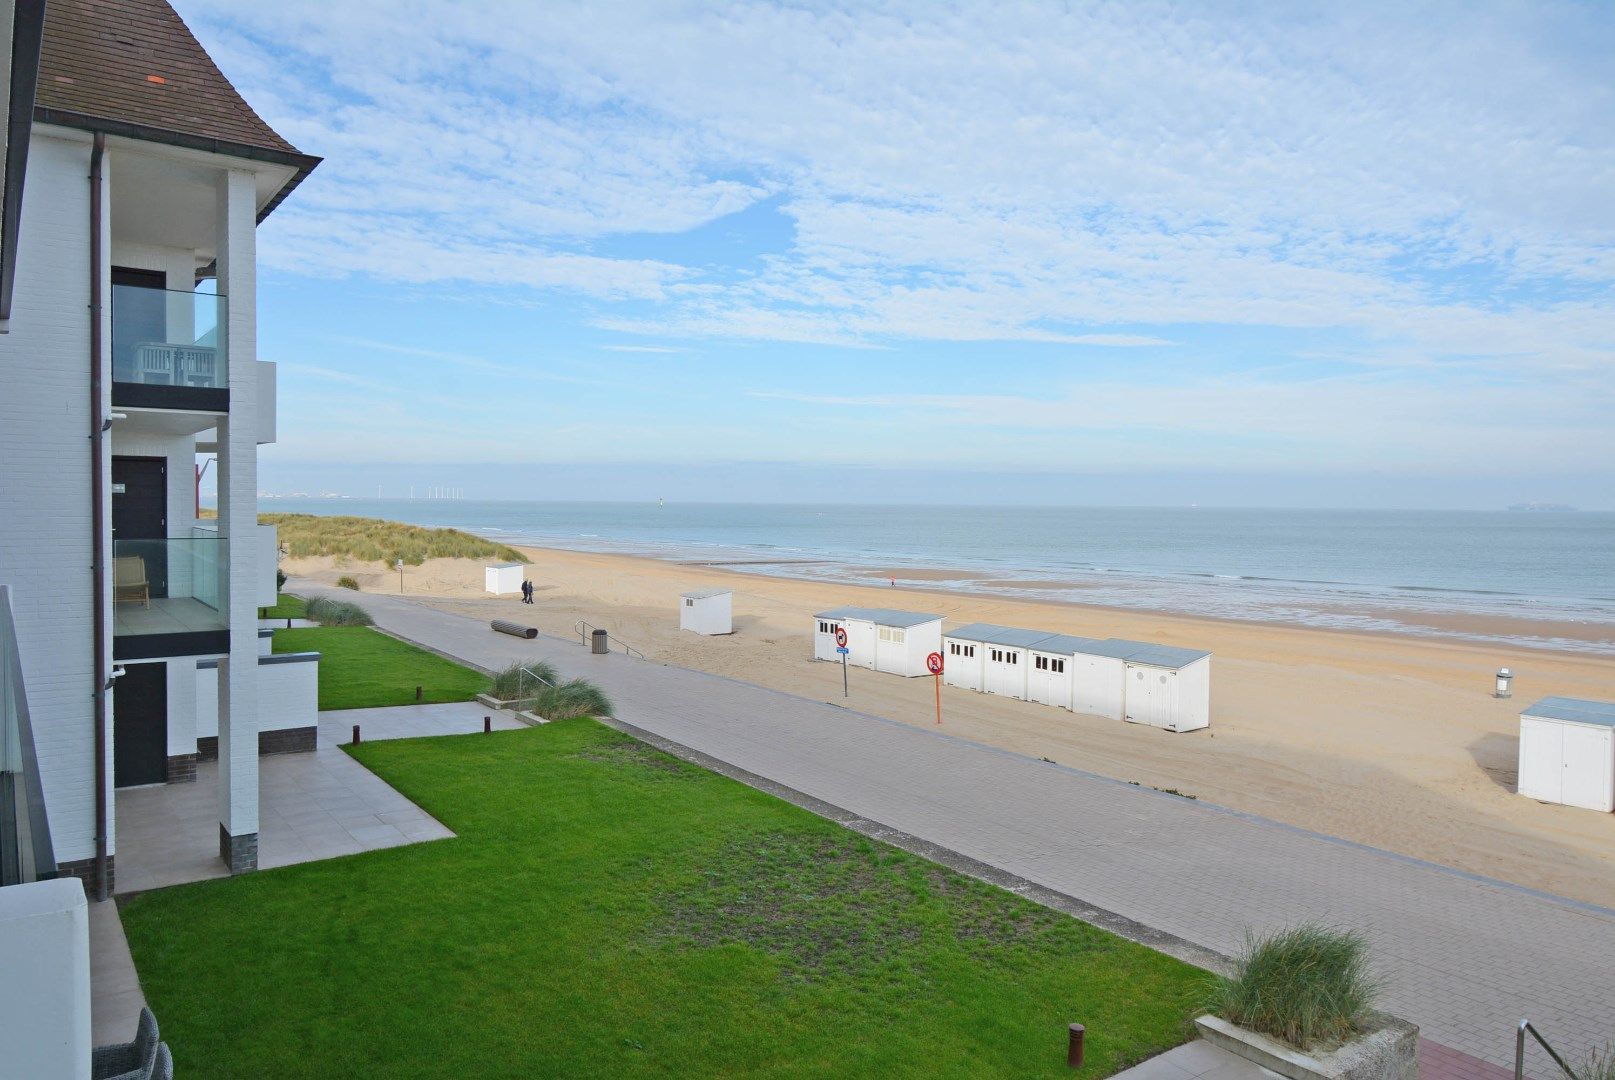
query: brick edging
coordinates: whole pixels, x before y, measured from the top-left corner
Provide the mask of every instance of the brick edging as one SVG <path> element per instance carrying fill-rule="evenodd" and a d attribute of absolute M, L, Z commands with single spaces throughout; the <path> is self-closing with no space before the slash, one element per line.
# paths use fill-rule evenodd
<path fill-rule="evenodd" d="M 850 811 L 618 719 L 601 716 L 600 722 L 676 757 L 752 787 L 854 831 L 1001 888 L 1209 972 L 1228 975 L 1234 962 L 1223 954 L 1016 875 L 946 847 L 861 816 Z"/>

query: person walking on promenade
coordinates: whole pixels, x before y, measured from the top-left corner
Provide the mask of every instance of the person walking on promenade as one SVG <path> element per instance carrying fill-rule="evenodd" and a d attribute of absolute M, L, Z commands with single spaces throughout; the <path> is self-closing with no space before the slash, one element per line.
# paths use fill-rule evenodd
<path fill-rule="evenodd" d="M 531 581 L 524 579 L 521 586 L 522 600 L 524 604 L 533 604 L 533 585 Z"/>

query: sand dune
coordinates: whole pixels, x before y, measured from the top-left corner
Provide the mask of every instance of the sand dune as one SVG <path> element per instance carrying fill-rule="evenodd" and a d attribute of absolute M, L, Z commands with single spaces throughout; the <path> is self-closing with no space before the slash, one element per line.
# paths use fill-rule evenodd
<path fill-rule="evenodd" d="M 842 702 L 840 668 L 811 660 L 811 613 L 845 603 L 940 612 L 954 625 L 981 620 L 1095 637 L 1115 636 L 1210 649 L 1214 654 L 1211 729 L 1175 734 L 944 686 L 944 731 L 1129 781 L 1180 792 L 1317 831 L 1591 902 L 1615 906 L 1615 816 L 1537 803 L 1514 794 L 1518 707 L 1549 693 L 1615 700 L 1615 660 L 1388 635 L 1336 632 L 927 591 L 807 582 L 622 556 L 524 549 L 535 561 L 527 572 L 538 588 L 536 605 L 484 597 L 481 564 L 442 559 L 405 570 L 404 590 L 449 611 L 528 622 L 548 634 L 567 635 L 580 618 L 605 628 L 653 658 L 829 701 Z M 851 707 L 921 726 L 935 724 L 931 680 L 907 679 L 853 669 Z M 677 630 L 677 595 L 687 588 L 716 585 L 734 588 L 735 635 L 704 638 Z M 288 561 L 286 572 L 329 582 L 348 572 L 367 590 L 397 592 L 397 572 L 324 560 Z M 1492 672 L 1505 664 L 1517 672 L 1514 701 L 1492 699 Z"/>

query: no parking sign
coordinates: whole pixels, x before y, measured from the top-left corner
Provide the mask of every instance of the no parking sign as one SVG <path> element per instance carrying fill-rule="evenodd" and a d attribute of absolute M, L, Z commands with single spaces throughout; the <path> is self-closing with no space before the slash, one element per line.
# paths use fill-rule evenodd
<path fill-rule="evenodd" d="M 931 652 L 926 659 L 926 665 L 929 672 L 934 676 L 936 696 L 936 721 L 938 725 L 942 723 L 940 701 L 940 677 L 944 669 L 944 658 L 940 652 Z"/>
<path fill-rule="evenodd" d="M 844 627 L 837 626 L 834 633 L 834 635 L 838 648 L 846 649 L 848 641 L 848 636 Z"/>

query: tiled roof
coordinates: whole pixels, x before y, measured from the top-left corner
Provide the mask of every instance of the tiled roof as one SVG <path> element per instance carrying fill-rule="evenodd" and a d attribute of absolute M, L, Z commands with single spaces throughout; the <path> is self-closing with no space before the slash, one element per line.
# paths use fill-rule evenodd
<path fill-rule="evenodd" d="M 221 153 L 236 147 L 270 152 L 265 156 L 301 158 L 299 151 L 258 116 L 230 83 L 166 0 L 47 0 L 35 117 L 48 122 L 101 120 L 223 143 Z"/>

